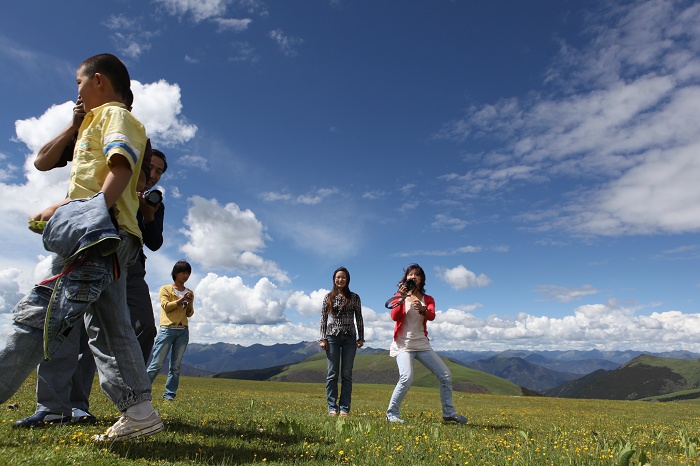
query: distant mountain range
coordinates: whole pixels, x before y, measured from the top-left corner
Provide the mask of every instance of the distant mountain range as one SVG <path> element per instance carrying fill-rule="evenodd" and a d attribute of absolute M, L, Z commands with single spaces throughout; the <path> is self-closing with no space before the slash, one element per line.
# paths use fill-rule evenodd
<path fill-rule="evenodd" d="M 259 369 L 280 365 L 289 364 L 301 361 L 319 352 L 320 348 L 318 342 L 301 342 L 294 344 L 277 344 L 269 346 L 255 344 L 247 347 L 235 344 L 224 343 L 206 344 L 189 344 L 183 359 L 183 363 L 201 370 L 213 373 L 225 371 Z"/>
<path fill-rule="evenodd" d="M 516 357 L 494 356 L 487 359 L 475 361 L 470 363 L 464 363 L 465 366 L 491 374 L 503 378 L 519 385 L 539 392 L 559 386 L 569 381 L 579 378 L 580 375 L 569 372 L 558 371 L 550 369 L 543 365 L 532 363 L 522 358 Z M 615 366 L 613 368 L 618 366 L 613 363 L 608 363 Z"/>
<path fill-rule="evenodd" d="M 676 398 L 691 398 L 700 397 L 700 362 L 696 359 L 684 359 L 668 358 L 643 354 L 626 363 L 617 369 L 610 371 L 599 370 L 578 379 L 570 381 L 558 387 L 548 390 L 543 394 L 550 396 L 569 398 L 585 398 L 627 400 L 635 400 L 648 398 L 657 399 L 662 398 L 666 395 L 677 394 Z"/>
<path fill-rule="evenodd" d="M 298 363 L 278 366 L 264 369 L 223 372 L 214 375 L 214 377 L 254 380 L 263 380 L 289 382 L 302 382 L 324 384 L 326 377 L 326 358 L 324 354 L 320 353 Z M 536 394 L 509 381 L 478 370 L 474 370 L 444 358 L 452 373 L 453 389 L 460 392 L 497 394 L 513 396 Z M 353 383 L 382 384 L 395 384 L 398 379 L 398 372 L 395 360 L 390 357 L 387 350 L 364 352 L 356 356 L 353 368 Z M 437 378 L 420 364 L 416 364 L 414 374 L 414 386 L 439 388 Z"/>
<path fill-rule="evenodd" d="M 686 351 L 646 354 L 640 351 L 537 351 L 509 350 L 501 352 L 479 351 L 444 351 L 439 353 L 447 359 L 453 373 L 455 390 L 486 393 L 535 394 L 559 397 L 615 399 L 638 399 L 668 396 L 696 397 L 695 391 L 700 392 L 700 355 Z M 204 344 L 190 344 L 184 357 L 181 371 L 183 375 L 222 377 L 258 380 L 297 381 L 321 383 L 325 381 L 325 358 L 317 342 L 301 342 L 296 344 L 254 345 L 247 347 L 228 343 Z M 386 350 L 363 348 L 358 352 L 353 373 L 356 383 L 395 383 L 398 376 L 395 363 Z M 433 386 L 436 378 L 426 372 L 424 381 L 416 378 L 416 385 Z"/>
<path fill-rule="evenodd" d="M 639 351 L 550 351 L 519 351 L 509 350 L 494 355 L 490 352 L 449 351 L 441 353 L 459 361 L 470 367 L 504 378 L 531 390 L 550 394 L 549 390 L 579 379 L 581 377 L 614 370 L 633 359 L 646 353 Z M 675 351 L 650 355 L 668 359 L 679 360 L 697 359 L 700 355 L 685 351 Z"/>

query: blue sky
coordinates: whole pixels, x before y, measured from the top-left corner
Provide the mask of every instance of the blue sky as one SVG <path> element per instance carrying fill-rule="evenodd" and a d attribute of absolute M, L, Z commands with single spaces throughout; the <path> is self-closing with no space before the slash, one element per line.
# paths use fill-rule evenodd
<path fill-rule="evenodd" d="M 168 0 L 58 3 L 29 0 L 3 6 L 0 18 L 0 193 L 5 201 L 0 208 L 0 335 L 8 333 L 12 307 L 48 266 L 40 237 L 26 229 L 26 217 L 65 196 L 68 169 L 39 174 L 31 164 L 38 149 L 68 123 L 76 94 L 75 69 L 86 57 L 103 52 L 117 53 L 129 67 L 135 98 L 133 113 L 144 123 L 154 144 L 168 155 L 169 169 L 161 181 L 166 207 L 165 246 L 148 254 L 148 280 L 154 299 L 176 259 L 187 258 L 195 269 L 189 284 L 197 294 L 191 341 L 270 344 L 317 339 L 321 299 L 330 287 L 333 269 L 343 264 L 351 271 L 351 288 L 363 298 L 367 346 L 388 348 L 394 326 L 382 304 L 392 294 L 405 266 L 415 261 L 426 269 L 428 293 L 436 297 L 438 316 L 428 329 L 435 349 L 575 349 L 700 350 L 700 316 L 698 312 L 700 200 L 700 5 L 689 1 L 606 2 L 540 1 L 349 1 Z"/>

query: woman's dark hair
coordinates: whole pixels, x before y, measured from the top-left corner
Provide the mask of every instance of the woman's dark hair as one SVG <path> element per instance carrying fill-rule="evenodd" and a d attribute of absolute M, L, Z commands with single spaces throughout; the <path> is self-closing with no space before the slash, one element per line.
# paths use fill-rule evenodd
<path fill-rule="evenodd" d="M 349 288 L 350 280 L 350 274 L 348 270 L 344 267 L 338 267 L 334 272 L 332 277 L 333 279 L 333 287 L 332 291 L 328 295 L 327 309 L 330 313 L 334 313 L 333 303 L 336 296 L 341 295 L 345 298 L 344 302 L 342 306 L 344 308 L 350 301 L 351 293 Z M 338 272 L 344 272 L 347 278 L 346 285 L 343 289 L 337 287 L 335 283 L 335 279 Z"/>
<path fill-rule="evenodd" d="M 413 263 L 408 266 L 404 271 L 403 277 L 397 286 L 399 287 L 407 281 L 407 276 L 413 271 L 417 270 L 419 275 L 422 279 L 420 285 L 418 285 L 418 290 L 421 294 L 425 294 L 425 286 L 426 278 L 424 270 L 417 263 Z"/>
<path fill-rule="evenodd" d="M 183 260 L 178 260 L 173 267 L 171 274 L 173 280 L 174 282 L 177 274 L 182 272 L 186 272 L 191 274 L 192 270 L 191 266 L 187 261 Z"/>

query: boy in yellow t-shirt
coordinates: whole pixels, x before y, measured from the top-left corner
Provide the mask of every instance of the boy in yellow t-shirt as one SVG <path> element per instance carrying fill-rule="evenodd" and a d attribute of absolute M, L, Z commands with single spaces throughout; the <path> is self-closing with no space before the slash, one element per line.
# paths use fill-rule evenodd
<path fill-rule="evenodd" d="M 151 404 L 151 389 L 138 342 L 131 326 L 125 291 L 126 270 L 136 259 L 142 243 L 136 217 L 139 204 L 136 195 L 136 186 L 146 142 L 145 128 L 121 103 L 130 91 L 130 76 L 124 64 L 115 55 L 102 54 L 86 59 L 77 70 L 76 80 L 86 115 L 80 127 L 73 159 L 68 196 L 63 203 L 48 208 L 31 217 L 31 221 L 47 221 L 61 205 L 71 200 L 90 198 L 101 191 L 107 207 L 115 218 L 121 240 L 117 252 L 120 269 L 119 278 L 104 288 L 85 313 L 84 321 L 104 392 L 122 413 L 121 418 L 103 434 L 95 437 L 96 441 L 124 440 L 151 435 L 164 430 L 162 420 Z M 0 350 L 0 371 L 3 375 L 0 385 L 0 403 L 9 399 L 42 359 L 43 322 L 46 316 L 46 286 L 38 285 L 14 308 L 13 332 L 8 339 L 6 347 Z M 52 267 L 54 273 L 62 271 L 64 258 L 55 255 Z"/>

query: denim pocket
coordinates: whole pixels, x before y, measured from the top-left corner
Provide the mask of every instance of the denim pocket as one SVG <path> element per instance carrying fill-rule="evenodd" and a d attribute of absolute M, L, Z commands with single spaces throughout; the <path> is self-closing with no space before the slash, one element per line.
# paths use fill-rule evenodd
<path fill-rule="evenodd" d="M 64 277 L 65 283 L 65 297 L 70 300 L 85 302 L 95 302 L 107 284 L 106 282 L 108 273 L 102 264 L 98 265 L 87 262 L 69 273 Z"/>
<path fill-rule="evenodd" d="M 32 289 L 30 293 L 20 300 L 13 310 L 13 317 L 14 321 L 39 329 L 43 329 L 46 315 L 46 311 L 53 289 L 46 286 L 37 285 Z"/>

